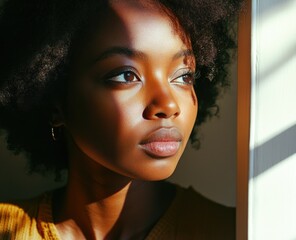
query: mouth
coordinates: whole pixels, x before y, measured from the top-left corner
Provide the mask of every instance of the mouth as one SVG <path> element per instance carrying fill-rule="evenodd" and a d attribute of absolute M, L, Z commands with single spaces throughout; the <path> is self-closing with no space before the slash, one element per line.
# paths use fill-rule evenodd
<path fill-rule="evenodd" d="M 182 137 L 181 133 L 175 128 L 161 128 L 155 131 L 154 131 L 147 136 L 144 140 L 139 143 L 140 147 L 144 152 L 150 156 L 160 158 L 170 157 L 176 154 L 178 151 L 181 145 Z"/>

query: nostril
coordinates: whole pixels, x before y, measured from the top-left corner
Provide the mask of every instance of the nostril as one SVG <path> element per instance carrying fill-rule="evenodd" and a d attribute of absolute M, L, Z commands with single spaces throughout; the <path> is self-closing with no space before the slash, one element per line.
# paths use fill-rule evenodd
<path fill-rule="evenodd" d="M 161 97 L 159 97 L 155 96 L 149 104 L 149 101 L 143 112 L 143 116 L 144 118 L 154 120 L 159 119 L 163 119 L 174 118 L 178 116 L 179 116 L 180 112 L 181 112 L 177 102 L 172 96 L 169 96 L 157 95 Z"/>
<path fill-rule="evenodd" d="M 155 116 L 159 118 L 167 118 L 167 115 L 164 113 L 163 113 L 159 112 L 161 113 L 156 113 Z"/>

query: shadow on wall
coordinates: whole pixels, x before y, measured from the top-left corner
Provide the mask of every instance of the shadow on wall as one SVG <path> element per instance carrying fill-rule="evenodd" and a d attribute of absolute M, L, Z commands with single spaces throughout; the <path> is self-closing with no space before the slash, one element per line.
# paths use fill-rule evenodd
<path fill-rule="evenodd" d="M 267 170 L 273 167 L 277 164 L 288 158 L 296 153 L 296 123 L 295 125 L 287 129 L 263 144 L 255 148 L 251 154 L 254 156 L 254 159 L 268 159 L 268 161 L 255 161 L 253 169 L 254 170 L 253 177 L 256 177 L 263 173 Z"/>
<path fill-rule="evenodd" d="M 296 74 L 296 36 L 295 32 L 296 0 L 253 0 L 253 37 L 252 41 L 253 51 L 252 107 L 251 142 L 249 194 L 249 238 L 256 240 L 266 239 L 273 240 L 287 240 L 296 239 L 295 217 L 296 213 L 296 190 L 295 186 L 296 180 L 296 110 L 295 106 Z"/>
<path fill-rule="evenodd" d="M 256 108 L 258 110 L 254 124 L 255 128 L 267 124 L 270 126 L 263 131 L 256 129 L 259 139 L 273 133 L 277 129 L 285 129 L 269 140 L 251 149 L 251 155 L 256 160 L 262 159 L 263 161 L 255 161 L 251 175 L 255 178 L 277 164 L 290 157 L 296 153 L 296 121 L 293 108 L 294 93 L 293 89 L 295 85 L 295 64 L 296 50 L 295 19 L 296 0 L 259 0 L 254 2 L 253 10 L 257 13 L 254 20 L 256 27 L 252 30 L 256 31 L 255 38 L 253 44 L 256 45 L 256 52 L 253 52 L 256 65 L 253 70 L 255 73 L 254 80 L 257 84 L 254 84 Z M 272 108 L 268 109 L 266 108 L 272 104 Z M 276 100 L 273 104 L 271 100 Z"/>
<path fill-rule="evenodd" d="M 266 1 L 258 1 L 258 5 L 260 3 L 261 6 L 260 7 L 264 12 L 261 13 L 267 12 L 280 6 L 282 6 L 289 3 L 290 2 L 294 1 L 292 0 L 270 0 Z"/>

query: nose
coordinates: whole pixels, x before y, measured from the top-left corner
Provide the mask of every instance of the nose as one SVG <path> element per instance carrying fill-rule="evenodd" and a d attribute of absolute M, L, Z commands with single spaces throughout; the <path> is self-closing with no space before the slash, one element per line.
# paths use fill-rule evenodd
<path fill-rule="evenodd" d="M 148 102 L 144 110 L 143 115 L 144 118 L 149 120 L 164 119 L 174 118 L 178 116 L 181 113 L 178 103 L 175 98 L 173 92 L 172 85 L 171 87 L 169 83 L 163 84 L 165 83 L 158 83 L 157 86 L 154 84 L 152 85 L 154 86 L 146 91 Z"/>

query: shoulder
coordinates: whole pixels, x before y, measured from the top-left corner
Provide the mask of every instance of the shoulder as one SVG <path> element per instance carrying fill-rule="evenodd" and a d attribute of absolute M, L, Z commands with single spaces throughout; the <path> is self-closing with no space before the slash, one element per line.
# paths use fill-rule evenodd
<path fill-rule="evenodd" d="M 212 201 L 206 198 L 200 194 L 196 192 L 193 188 L 189 188 L 185 189 L 183 188 L 177 187 L 177 192 L 179 192 L 177 196 L 179 199 L 177 208 L 179 212 L 178 216 L 179 216 L 178 224 L 184 239 L 185 236 L 190 236 L 191 237 L 195 236 L 200 238 L 204 237 L 206 239 L 226 239 L 228 240 L 235 239 L 235 208 L 227 207 Z"/>
<path fill-rule="evenodd" d="M 0 203 L 0 217 L 1 221 L 2 221 L 8 218 L 13 218 L 14 221 L 16 216 L 18 217 L 18 218 L 26 216 L 28 216 L 32 217 L 32 216 L 37 214 L 37 208 L 39 200 L 38 198 L 34 198 L 34 199 L 18 201 L 14 201 L 6 203 Z"/>
<path fill-rule="evenodd" d="M 24 233 L 31 230 L 34 225 L 36 226 L 36 220 L 38 212 L 38 208 L 39 198 L 33 198 L 35 199 L 21 201 L 17 201 L 6 203 L 0 203 L 0 239 L 16 239 L 16 236 L 19 236 L 20 231 Z"/>

